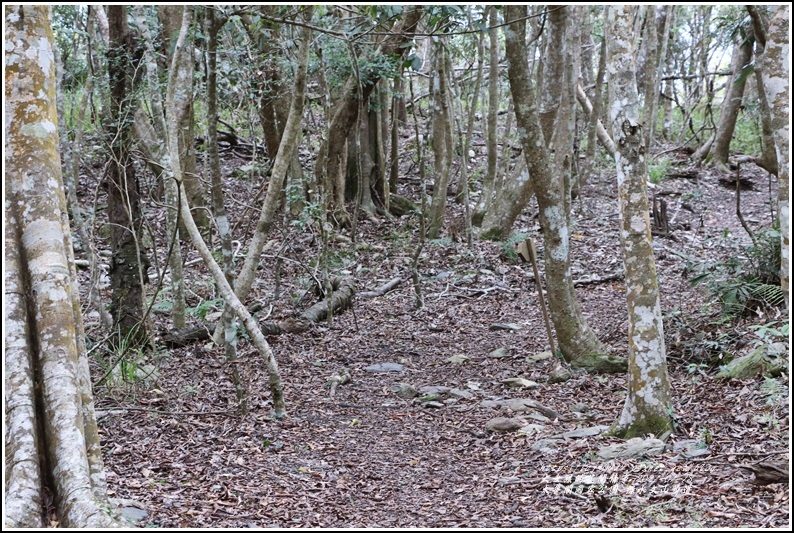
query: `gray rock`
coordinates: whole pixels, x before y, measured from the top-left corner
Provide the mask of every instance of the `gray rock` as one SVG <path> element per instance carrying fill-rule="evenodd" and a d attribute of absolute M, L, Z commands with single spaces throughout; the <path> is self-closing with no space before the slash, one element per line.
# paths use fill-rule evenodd
<path fill-rule="evenodd" d="M 459 355 L 454 355 L 448 358 L 446 361 L 452 364 L 463 364 L 469 361 L 471 359 L 470 358 L 464 355 L 458 354 Z"/>
<path fill-rule="evenodd" d="M 510 356 L 510 352 L 509 348 L 505 347 L 501 347 L 494 350 L 488 354 L 488 358 L 496 358 L 496 359 L 508 357 Z"/>
<path fill-rule="evenodd" d="M 502 383 L 512 388 L 518 388 L 535 389 L 541 387 L 538 383 L 524 378 L 517 377 L 513 378 L 508 378 L 503 380 Z"/>
<path fill-rule="evenodd" d="M 603 447 L 597 453 L 597 457 L 601 460 L 605 461 L 617 459 L 625 459 L 653 455 L 657 455 L 663 452 L 665 447 L 664 442 L 658 439 L 644 439 L 637 437 L 620 444 Z"/>
<path fill-rule="evenodd" d="M 523 328 L 519 325 L 514 323 L 496 323 L 491 325 L 489 329 L 493 330 L 519 331 Z"/>
<path fill-rule="evenodd" d="M 404 369 L 404 365 L 398 363 L 388 362 L 370 365 L 364 368 L 365 371 L 373 373 L 383 373 L 402 372 Z"/>
<path fill-rule="evenodd" d="M 537 413 L 531 413 L 524 416 L 526 417 L 539 422 L 546 423 L 551 422 L 551 419 L 541 414 Z"/>
<path fill-rule="evenodd" d="M 419 402 L 426 402 L 437 401 L 441 399 L 443 397 L 439 394 L 425 394 L 419 397 Z"/>
<path fill-rule="evenodd" d="M 678 441 L 673 444 L 673 451 L 688 459 L 708 455 L 711 453 L 707 444 L 700 440 L 692 439 L 688 439 L 686 440 Z"/>
<path fill-rule="evenodd" d="M 561 439 L 584 438 L 598 435 L 608 430 L 610 426 L 592 426 L 594 427 L 581 428 L 565 432 L 551 437 L 554 439 Z"/>
<path fill-rule="evenodd" d="M 551 351 L 544 351 L 532 356 L 526 358 L 527 363 L 535 363 L 544 360 L 549 359 L 553 357 Z"/>
<path fill-rule="evenodd" d="M 518 433 L 523 435 L 530 436 L 540 432 L 544 429 L 544 425 L 534 424 L 529 424 L 522 427 L 518 430 Z"/>
<path fill-rule="evenodd" d="M 487 430 L 497 432 L 503 433 L 516 431 L 525 425 L 527 425 L 522 421 L 515 418 L 498 417 L 488 421 L 485 425 Z"/>
<path fill-rule="evenodd" d="M 549 384 L 561 383 L 569 380 L 573 377 L 573 373 L 567 368 L 563 366 L 559 366 L 551 371 L 547 380 Z"/>
<path fill-rule="evenodd" d="M 142 509 L 136 507 L 126 506 L 119 509 L 119 510 L 123 518 L 129 522 L 134 525 L 139 523 L 144 520 L 148 517 L 148 512 Z"/>
<path fill-rule="evenodd" d="M 480 405 L 484 408 L 491 409 L 496 409 L 500 407 L 504 402 L 505 401 L 499 400 L 483 400 Z"/>
<path fill-rule="evenodd" d="M 428 386 L 424 386 L 419 389 L 419 393 L 430 395 L 443 395 L 448 393 L 451 389 L 450 387 L 442 386 L 434 386 L 430 385 Z"/>
<path fill-rule="evenodd" d="M 432 408 L 440 408 L 444 407 L 444 404 L 440 402 L 436 401 L 429 401 L 425 402 L 420 403 L 423 407 Z"/>
<path fill-rule="evenodd" d="M 412 385 L 405 383 L 399 383 L 392 386 L 391 389 L 395 394 L 401 398 L 410 399 L 416 397 L 420 394 Z"/>
<path fill-rule="evenodd" d="M 591 411 L 591 407 L 584 403 L 578 403 L 573 405 L 570 409 L 572 412 L 581 413 L 586 413 Z"/>
<path fill-rule="evenodd" d="M 466 399 L 470 399 L 474 397 L 474 393 L 470 391 L 465 390 L 456 388 L 454 388 L 449 391 L 450 396 Z"/>
<path fill-rule="evenodd" d="M 534 451 L 538 451 L 544 454 L 551 454 L 557 452 L 557 446 L 559 442 L 558 440 L 550 439 L 540 439 L 532 444 L 530 448 Z"/>

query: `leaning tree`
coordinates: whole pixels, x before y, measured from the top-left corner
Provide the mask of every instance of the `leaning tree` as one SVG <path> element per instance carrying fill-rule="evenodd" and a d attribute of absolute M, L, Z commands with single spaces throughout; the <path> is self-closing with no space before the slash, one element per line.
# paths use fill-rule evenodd
<path fill-rule="evenodd" d="M 5 6 L 5 60 L 6 135 L 5 146 L 5 292 L 4 315 L 5 449 L 6 453 L 4 519 L 5 527 L 42 527 L 49 520 L 67 527 L 99 528 L 112 526 L 92 395 L 60 160 L 55 91 L 56 80 L 49 6 Z M 51 500 L 56 514 L 45 516 Z"/>

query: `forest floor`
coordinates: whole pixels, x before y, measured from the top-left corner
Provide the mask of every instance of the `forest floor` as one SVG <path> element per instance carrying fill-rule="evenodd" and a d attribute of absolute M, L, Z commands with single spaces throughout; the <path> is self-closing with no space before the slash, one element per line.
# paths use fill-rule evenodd
<path fill-rule="evenodd" d="M 558 363 L 551 356 L 530 266 L 517 261 L 509 243 L 475 241 L 471 248 L 453 237 L 427 242 L 418 264 L 425 307 L 418 309 L 409 271 L 418 233 L 416 217 L 360 219 L 354 241 L 346 231 L 332 240 L 326 255 L 332 273 L 354 276 L 358 292 L 372 290 L 397 277 L 403 281 L 382 297 L 356 299 L 354 307 L 305 332 L 268 337 L 280 364 L 289 417 L 275 420 L 264 362 L 247 339 L 240 340 L 237 367 L 248 390 L 249 414 L 240 417 L 225 350 L 206 341 L 140 355 L 132 367 L 157 366 L 149 379 L 119 380 L 96 387 L 97 408 L 111 496 L 146 513 L 139 525 L 153 527 L 784 527 L 790 523 L 789 484 L 753 485 L 751 473 L 737 467 L 765 460 L 786 460 L 790 442 L 788 377 L 720 381 L 715 375 L 721 356 L 745 354 L 758 338 L 750 327 L 782 319 L 779 310 L 764 308 L 732 321 L 725 320 L 716 298 L 689 282 L 704 261 L 721 262 L 745 255 L 750 240 L 735 214 L 735 191 L 720 184 L 716 173 L 707 167 L 688 174 L 685 154 L 673 154 L 672 173 L 651 190 L 667 201 L 671 236 L 654 237 L 676 427 L 662 453 L 640 459 L 599 462 L 598 449 L 621 441 L 603 436 L 561 435 L 572 430 L 612 424 L 622 409 L 626 392 L 626 376 L 574 374 L 570 380 L 552 385 L 546 379 Z M 574 205 L 571 251 L 574 279 L 591 278 L 576 289 L 586 318 L 613 354 L 627 355 L 627 312 L 621 266 L 614 172 L 603 170 L 591 179 Z M 321 241 L 314 226 L 277 224 L 249 301 L 261 300 L 269 320 L 295 317 L 313 303 L 304 297 L 314 275 L 320 278 Z M 246 161 L 228 156 L 224 161 L 227 201 L 237 238 L 254 230 L 263 180 L 229 176 Z M 755 231 L 770 227 L 774 189 L 765 173 L 748 164 L 741 171 L 754 185 L 740 194 L 746 223 Z M 207 319 L 217 317 L 220 306 L 211 279 L 190 244 L 183 245 L 190 309 Z M 535 201 L 516 223 L 516 232 L 532 235 L 543 254 Z M 500 416 L 521 418 L 528 427 L 520 431 L 499 432 L 486 429 L 486 422 Z M 164 212 L 148 200 L 145 213 L 161 244 Z M 416 171 L 407 169 L 399 193 L 418 199 Z M 328 379 L 345 368 L 353 378 L 330 394 Z M 163 335 L 171 325 L 167 314 L 154 315 L 155 329 Z M 80 184 L 83 200 L 93 202 L 96 180 Z M 95 316 L 88 314 L 89 340 L 102 339 Z M 96 352 L 92 363 L 95 379 L 105 371 Z M 511 377 L 533 381 L 515 389 L 504 382 Z M 528 399 L 542 403 L 542 413 L 516 401 Z M 451 205 L 448 220 L 460 219 L 461 206 Z M 275 283 L 276 255 L 281 256 L 278 292 Z M 158 243 L 156 260 L 161 261 L 166 249 Z"/>

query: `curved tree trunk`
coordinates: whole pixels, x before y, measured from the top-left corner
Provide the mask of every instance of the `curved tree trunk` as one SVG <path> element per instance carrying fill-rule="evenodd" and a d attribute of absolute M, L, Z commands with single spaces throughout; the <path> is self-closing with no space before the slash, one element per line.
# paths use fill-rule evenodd
<path fill-rule="evenodd" d="M 575 79 L 575 69 L 569 46 L 573 41 L 570 23 L 563 21 L 558 27 L 563 33 L 554 41 L 564 43 L 562 56 L 566 67 L 547 65 L 547 69 L 559 69 L 556 74 L 547 74 L 562 79 L 561 97 L 555 107 L 556 124 L 554 128 L 552 145 L 555 151 L 553 163 L 548 152 L 542 131 L 541 122 L 530 81 L 525 40 L 527 6 L 505 6 L 505 16 L 509 23 L 505 31 L 510 88 L 515 105 L 517 123 L 529 174 L 534 179 L 545 249 L 544 258 L 551 315 L 562 354 L 572 364 L 596 371 L 618 371 L 626 365 L 621 360 L 605 355 L 606 350 L 584 319 L 574 291 L 570 268 L 569 244 L 570 224 L 570 175 L 571 169 Z"/>
<path fill-rule="evenodd" d="M 628 392 L 622 413 L 614 428 L 616 433 L 628 438 L 649 433 L 659 435 L 672 428 L 670 392 L 658 284 L 650 228 L 646 175 L 645 142 L 640 119 L 641 113 L 635 73 L 634 53 L 631 36 L 632 6 L 609 7 L 606 19 L 609 63 L 609 101 L 612 133 L 618 147 L 615 158 L 616 162 L 620 211 L 620 221 L 629 317 L 629 361 Z"/>
<path fill-rule="evenodd" d="M 301 127 L 306 85 L 311 30 L 304 27 L 301 32 L 301 45 L 299 49 L 299 62 L 296 75 L 294 92 L 289 114 L 272 169 L 269 189 L 264 202 L 253 238 L 249 245 L 245 260 L 234 284 L 234 292 L 240 300 L 245 299 L 251 289 L 264 246 L 268 238 L 272 221 L 279 203 L 281 186 L 287 173 L 295 148 L 295 142 Z M 214 341 L 219 345 L 222 340 L 222 325 L 219 324 L 213 336 Z M 311 16 L 310 9 L 307 16 Z"/>
<path fill-rule="evenodd" d="M 6 494 L 4 509 L 4 527 L 42 527 L 50 493 L 61 525 L 78 528 L 103 528 L 115 525 L 108 508 L 106 486 L 88 374 L 79 302 L 58 147 L 53 40 L 48 6 L 5 6 L 6 27 L 6 115 L 8 127 L 5 148 L 6 177 L 5 242 L 5 399 Z"/>
<path fill-rule="evenodd" d="M 727 166 L 730 143 L 732 139 L 742 102 L 745 86 L 745 79 L 742 75 L 742 70 L 750 61 L 752 57 L 752 44 L 740 36 L 734 46 L 731 63 L 731 78 L 726 89 L 725 97 L 720 107 L 721 109 L 720 116 L 714 136 L 702 146 L 692 155 L 692 159 L 697 162 L 705 160 L 711 152 L 711 159 L 715 165 L 727 172 Z"/>

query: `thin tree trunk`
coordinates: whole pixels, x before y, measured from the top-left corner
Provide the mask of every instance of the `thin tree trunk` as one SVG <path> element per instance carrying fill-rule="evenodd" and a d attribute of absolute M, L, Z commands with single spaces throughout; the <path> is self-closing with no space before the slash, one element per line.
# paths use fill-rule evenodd
<path fill-rule="evenodd" d="M 297 68 L 294 92 L 289 114 L 272 169 L 269 188 L 260 215 L 254 235 L 248 249 L 245 260 L 234 285 L 236 296 L 241 300 L 246 298 L 252 286 L 261 254 L 268 237 L 273 219 L 280 200 L 280 191 L 295 148 L 295 140 L 300 131 L 302 119 L 311 32 L 310 28 L 301 28 L 301 45 L 299 49 L 299 62 Z M 218 345 L 222 340 L 220 323 L 212 337 Z"/>
<path fill-rule="evenodd" d="M 481 196 L 476 208 L 472 217 L 472 224 L 479 227 L 492 201 L 497 170 L 498 152 L 498 135 L 497 128 L 499 101 L 499 64 L 498 29 L 496 28 L 498 21 L 497 8 L 491 5 L 488 9 L 489 25 L 489 73 L 486 147 L 487 155 L 487 169 L 483 182 Z"/>
<path fill-rule="evenodd" d="M 728 83 L 724 99 L 720 107 L 721 111 L 714 137 L 698 149 L 691 157 L 692 161 L 699 162 L 706 160 L 710 152 L 712 162 L 726 173 L 730 145 L 741 107 L 745 86 L 745 79 L 742 75 L 743 68 L 750 62 L 752 55 L 752 44 L 740 36 L 734 46 L 731 63 L 731 77 Z"/>
<path fill-rule="evenodd" d="M 659 435 L 672 429 L 670 389 L 667 371 L 665 346 L 657 276 L 651 237 L 646 178 L 645 142 L 640 118 L 640 104 L 635 72 L 634 53 L 631 37 L 632 6 L 609 7 L 606 17 L 609 63 L 609 101 L 612 132 L 617 144 L 616 163 L 620 211 L 621 240 L 623 253 L 629 318 L 629 359 L 628 392 L 622 413 L 614 426 L 614 432 L 627 438 L 649 434 Z"/>
<path fill-rule="evenodd" d="M 451 115 L 452 111 L 449 106 L 449 91 L 447 73 L 447 64 L 445 44 L 440 41 L 436 46 L 436 75 L 434 79 L 433 96 L 433 145 L 435 160 L 435 174 L 428 229 L 428 238 L 437 239 L 444 224 L 444 218 L 452 159 L 452 138 Z"/>

